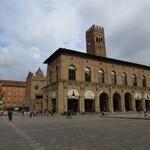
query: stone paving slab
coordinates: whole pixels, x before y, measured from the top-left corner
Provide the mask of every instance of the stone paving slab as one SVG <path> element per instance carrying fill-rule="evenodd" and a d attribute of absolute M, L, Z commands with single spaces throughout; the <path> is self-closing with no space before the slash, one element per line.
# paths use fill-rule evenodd
<path fill-rule="evenodd" d="M 150 121 L 138 119 L 105 118 L 99 117 L 98 113 L 97 115 L 88 115 L 72 116 L 72 119 L 68 119 L 64 116 L 46 117 L 36 117 L 31 119 L 28 117 L 18 116 L 14 116 L 12 122 L 9 122 L 6 117 L 0 118 L 0 150 L 129 150 L 150 150 L 150 141 L 149 143 L 150 135 Z"/>
<path fill-rule="evenodd" d="M 146 113 L 146 117 L 143 112 L 139 113 L 106 113 L 104 116 L 100 115 L 100 117 L 110 118 L 114 118 L 129 119 L 137 119 L 146 120 L 150 120 L 150 113 L 148 113 L 150 112 Z"/>

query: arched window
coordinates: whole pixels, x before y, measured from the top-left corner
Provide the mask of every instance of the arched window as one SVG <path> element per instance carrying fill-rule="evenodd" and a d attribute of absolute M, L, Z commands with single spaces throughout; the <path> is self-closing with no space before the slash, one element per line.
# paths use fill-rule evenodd
<path fill-rule="evenodd" d="M 71 80 L 76 80 L 76 69 L 74 65 L 70 65 L 68 69 L 68 79 Z"/>
<path fill-rule="evenodd" d="M 135 74 L 133 74 L 132 77 L 132 86 L 137 86 L 137 78 Z"/>
<path fill-rule="evenodd" d="M 117 81 L 116 80 L 116 74 L 113 70 L 111 73 L 111 79 L 112 85 L 116 85 Z"/>
<path fill-rule="evenodd" d="M 127 77 L 126 73 L 122 73 L 122 83 L 123 85 L 127 85 Z"/>
<path fill-rule="evenodd" d="M 91 81 L 91 72 L 90 67 L 89 69 L 88 67 L 84 69 L 85 82 L 86 81 Z"/>
<path fill-rule="evenodd" d="M 104 71 L 100 69 L 99 71 L 98 69 L 98 73 L 99 81 L 100 83 L 104 83 Z"/>
<path fill-rule="evenodd" d="M 146 87 L 146 79 L 144 75 L 142 77 L 142 86 L 145 87 Z"/>

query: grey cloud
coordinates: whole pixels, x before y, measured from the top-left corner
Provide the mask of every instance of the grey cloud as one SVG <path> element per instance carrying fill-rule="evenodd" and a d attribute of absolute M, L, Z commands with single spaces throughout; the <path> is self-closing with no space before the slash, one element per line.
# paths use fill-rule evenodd
<path fill-rule="evenodd" d="M 6 47 L 0 47 L 0 70 L 1 78 L 14 79 L 24 79 L 29 71 L 35 72 L 39 66 L 45 71 L 47 66 L 43 64 L 43 61 L 59 47 L 64 47 L 85 52 L 85 32 L 93 23 L 104 27 L 105 29 L 106 44 L 108 52 L 107 53 L 109 57 L 110 57 L 143 63 L 150 64 L 148 57 L 150 54 L 149 50 L 150 36 L 149 26 L 150 2 L 149 0 L 142 1 L 140 0 L 128 0 L 124 1 L 120 0 L 111 0 L 107 1 L 101 0 L 85 0 L 77 1 L 67 0 L 63 1 L 57 0 L 14 0 L 13 2 L 8 0 L 2 0 L 0 7 L 0 43 Z M 4 50 L 4 48 L 8 50 L 8 54 Z"/>
<path fill-rule="evenodd" d="M 133 18 L 129 16 L 129 20 L 126 20 L 126 22 L 120 24 L 120 25 L 115 32 L 114 31 L 110 37 L 109 37 L 110 42 L 109 43 L 111 47 L 111 51 L 113 52 L 113 49 L 116 50 L 120 58 L 124 58 L 129 60 L 131 61 L 143 63 L 150 64 L 150 62 L 144 60 L 141 56 L 145 56 L 143 57 L 148 60 L 149 59 L 150 51 L 149 52 L 150 47 L 149 42 L 150 44 L 150 31 L 148 28 L 150 27 L 148 27 L 150 23 L 149 17 L 150 11 L 149 6 L 145 6 L 141 9 L 136 11 L 136 16 L 135 13 Z"/>

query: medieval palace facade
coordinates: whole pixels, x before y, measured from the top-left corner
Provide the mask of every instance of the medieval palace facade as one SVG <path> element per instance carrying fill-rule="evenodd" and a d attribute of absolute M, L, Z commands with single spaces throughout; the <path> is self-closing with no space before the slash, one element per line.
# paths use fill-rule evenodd
<path fill-rule="evenodd" d="M 88 52 L 84 53 L 72 50 L 60 48 L 56 51 L 49 57 L 43 62 L 48 65 L 47 68 L 46 86 L 43 88 L 44 96 L 44 100 L 43 107 L 48 110 L 55 112 L 62 113 L 69 110 L 82 113 L 87 112 L 99 112 L 103 111 L 108 112 L 122 112 L 144 110 L 150 111 L 150 67 L 145 65 L 109 58 L 106 55 L 106 49 L 104 33 L 104 29 L 101 27 L 93 25 L 86 33 L 86 48 Z"/>

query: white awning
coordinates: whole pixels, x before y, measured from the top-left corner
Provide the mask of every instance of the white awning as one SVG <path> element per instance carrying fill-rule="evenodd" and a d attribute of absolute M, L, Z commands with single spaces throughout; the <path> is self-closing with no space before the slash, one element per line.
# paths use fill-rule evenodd
<path fill-rule="evenodd" d="M 56 97 L 56 91 L 52 91 L 51 98 L 55 99 Z"/>
<path fill-rule="evenodd" d="M 87 99 L 94 99 L 95 97 L 94 93 L 92 93 L 94 92 L 90 90 L 86 90 L 84 94 L 84 98 Z"/>
<path fill-rule="evenodd" d="M 140 93 L 136 93 L 135 95 L 135 99 L 140 100 L 142 99 L 142 97 Z"/>
<path fill-rule="evenodd" d="M 79 97 L 79 93 L 76 89 L 72 89 L 68 91 L 67 95 L 69 99 L 78 99 Z"/>
<path fill-rule="evenodd" d="M 146 100 L 150 100 L 150 94 L 146 93 L 144 96 L 144 97 Z"/>

